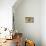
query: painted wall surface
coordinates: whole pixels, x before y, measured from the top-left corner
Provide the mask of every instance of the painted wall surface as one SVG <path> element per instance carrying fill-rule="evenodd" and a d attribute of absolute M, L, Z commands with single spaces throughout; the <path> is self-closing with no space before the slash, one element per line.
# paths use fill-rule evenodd
<path fill-rule="evenodd" d="M 18 32 L 22 32 L 24 35 L 25 38 L 27 38 L 27 39 L 31 39 L 35 41 L 36 46 L 41 46 L 41 25 L 40 25 L 40 16 L 41 16 L 41 0 L 23 0 L 22 3 L 20 3 L 20 5 L 19 4 L 17 8 L 16 7 L 14 8 L 16 10 L 14 11 L 14 18 L 15 18 L 15 28 L 18 30 Z M 25 17 L 34 17 L 34 23 L 25 23 Z M 16 6 L 16 5 L 15 5 Z"/>
<path fill-rule="evenodd" d="M 46 46 L 46 0 L 42 0 L 41 3 L 41 37 L 42 39 L 41 38 L 42 42 L 42 46 Z"/>
<path fill-rule="evenodd" d="M 0 27 L 6 27 L 10 29 L 12 28 L 12 8 L 13 4 L 17 1 L 15 0 L 0 0 Z"/>
<path fill-rule="evenodd" d="M 41 38 L 42 38 L 41 41 L 42 41 L 42 46 L 46 46 L 46 0 L 41 0 L 42 2 L 41 4 L 42 4 L 42 8 L 41 9 L 42 11 L 41 11 L 42 13 L 41 14 L 43 15 L 40 17 L 40 0 L 29 0 L 29 1 L 28 0 L 27 1 L 26 0 L 25 1 L 23 0 L 23 2 L 21 3 L 21 5 L 18 6 L 17 9 L 15 9 L 15 19 L 16 21 L 15 22 L 16 24 L 15 24 L 18 31 L 23 32 L 25 38 L 27 37 L 27 38 L 29 37 L 29 39 L 33 39 L 34 41 L 36 41 L 37 45 L 40 46 L 38 44 L 41 43 L 41 42 L 38 41 L 40 40 L 40 36 L 39 35 L 41 34 Z M 13 5 L 16 2 L 16 0 L 0 0 L 0 28 L 1 26 L 6 27 L 10 29 L 12 28 L 12 7 Z M 25 23 L 25 17 L 27 17 L 27 16 L 33 16 L 35 19 L 34 19 L 34 23 L 28 23 L 29 24 Z M 41 30 L 40 30 L 40 24 L 41 24 Z M 40 18 L 42 19 L 40 20 Z M 42 32 L 40 33 L 40 31 Z M 21 9 L 19 10 L 19 9 Z M 25 36 L 27 36 L 25 37 Z M 18 10 L 17 9 L 18 9 Z M 39 21 L 40 20 L 40 21 Z M 40 21 L 41 21 L 41 22 Z M 40 34 L 39 34 L 40 33 Z M 28 34 L 28 35 L 27 35 Z M 37 34 L 37 35 L 36 35 Z"/>

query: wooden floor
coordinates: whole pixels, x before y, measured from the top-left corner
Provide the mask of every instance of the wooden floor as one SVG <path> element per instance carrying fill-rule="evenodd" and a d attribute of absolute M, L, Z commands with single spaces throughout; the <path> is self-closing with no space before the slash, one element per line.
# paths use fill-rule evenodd
<path fill-rule="evenodd" d="M 0 46 L 16 46 L 15 43 L 15 39 L 11 40 L 6 40 L 6 42 L 2 43 Z"/>

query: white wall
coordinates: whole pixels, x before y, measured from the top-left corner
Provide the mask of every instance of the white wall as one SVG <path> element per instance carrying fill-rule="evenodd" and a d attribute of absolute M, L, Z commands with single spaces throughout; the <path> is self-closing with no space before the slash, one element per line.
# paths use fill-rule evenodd
<path fill-rule="evenodd" d="M 12 8 L 13 4 L 17 1 L 15 0 L 0 0 L 0 27 L 6 27 L 10 29 L 12 28 Z"/>
<path fill-rule="evenodd" d="M 46 0 L 42 0 L 41 3 L 41 37 L 42 39 L 41 38 L 42 42 L 42 46 L 46 46 Z"/>
<path fill-rule="evenodd" d="M 25 38 L 28 37 L 26 38 L 31 39 L 35 41 L 36 45 L 37 46 L 42 46 L 40 45 L 41 43 L 41 33 L 40 35 L 41 31 L 40 19 L 41 13 L 41 1 L 39 0 L 23 0 L 23 1 L 17 8 L 15 7 L 16 8 L 14 13 L 15 19 L 15 26 L 18 31 L 18 32 L 22 32 L 23 33 Z M 34 17 L 34 23 L 25 23 L 25 17 L 29 17 L 28 16 L 30 17 Z"/>
<path fill-rule="evenodd" d="M 30 0 L 31 2 L 30 3 L 29 2 L 28 3 L 26 2 L 26 5 L 24 1 L 24 4 L 23 4 L 20 6 L 21 8 L 18 9 L 17 11 L 19 14 L 16 14 L 17 16 L 16 17 L 17 20 L 19 18 L 19 21 L 18 20 L 16 22 L 17 25 L 16 25 L 17 28 L 20 32 L 24 32 L 24 35 L 27 36 L 25 33 L 27 33 L 31 35 L 31 39 L 34 38 L 35 40 L 37 40 L 36 38 L 38 38 L 39 40 L 40 37 L 38 33 L 39 38 L 38 37 L 36 37 L 36 32 L 40 32 L 40 27 L 39 26 L 40 26 L 38 22 L 40 22 L 41 23 L 41 36 L 42 36 L 41 38 L 42 38 L 42 46 L 46 46 L 46 36 L 45 35 L 46 35 L 46 0 L 41 0 L 42 2 L 41 4 L 42 4 L 42 16 L 41 16 L 41 22 L 39 21 L 40 18 L 39 17 L 40 17 L 40 12 L 38 10 L 40 6 L 39 2 L 40 0 Z M 7 27 L 9 28 L 9 27 L 12 28 L 12 7 L 16 0 L 0 0 L 0 26 Z M 35 23 L 34 24 L 30 24 L 29 23 L 27 24 L 25 23 L 25 20 L 24 20 L 25 19 L 25 16 L 34 16 L 35 17 Z M 28 9 L 28 6 L 31 7 Z M 37 7 L 37 10 L 35 8 Z M 30 8 L 32 8 L 31 10 Z M 35 10 L 33 10 L 34 8 Z M 33 34 L 32 36 L 31 34 Z M 35 11 L 35 12 L 32 12 Z M 35 32 L 35 33 L 32 33 Z M 31 3 L 33 3 L 31 4 Z M 37 4 L 35 5 L 35 4 Z M 22 6 L 22 5 L 24 5 Z M 34 5 L 32 6 L 32 5 Z M 37 6 L 37 5 L 39 5 Z M 21 11 L 23 11 L 21 12 Z M 21 15 L 23 15 L 21 16 Z M 36 15 L 38 15 L 36 16 Z M 22 18 L 20 19 L 20 18 Z M 39 18 L 37 19 L 37 18 Z M 21 19 L 23 19 L 21 20 Z M 38 20 L 38 22 L 37 21 Z M 38 23 L 36 24 L 36 23 Z M 35 25 L 37 25 L 35 26 Z M 28 27 L 30 27 L 28 28 Z M 34 27 L 32 28 L 32 27 Z M 34 30 L 36 30 L 34 31 Z M 35 3 L 35 4 L 34 4 Z M 27 4 L 28 4 L 28 5 Z M 29 4 L 30 4 L 30 5 Z M 31 6 L 30 6 L 31 5 Z M 38 6 L 39 6 L 39 7 Z M 33 8 L 32 8 L 33 7 Z M 34 7 L 35 7 L 35 8 Z M 19 10 L 20 9 L 20 10 Z M 23 10 L 22 10 L 23 9 Z M 19 12 L 20 11 L 20 12 Z M 37 11 L 37 12 L 36 12 Z M 31 13 L 30 13 L 31 12 Z M 23 13 L 24 13 L 24 14 Z M 34 13 L 34 14 L 33 14 Z M 37 13 L 37 14 L 36 13 Z M 39 13 L 39 14 L 38 14 Z M 34 16 L 35 15 L 35 16 Z M 19 22 L 19 23 L 18 22 Z M 39 28 L 38 27 L 39 27 Z M 37 29 L 36 28 L 37 28 Z M 35 35 L 34 34 L 35 34 Z M 30 37 L 30 36 L 29 37 Z"/>

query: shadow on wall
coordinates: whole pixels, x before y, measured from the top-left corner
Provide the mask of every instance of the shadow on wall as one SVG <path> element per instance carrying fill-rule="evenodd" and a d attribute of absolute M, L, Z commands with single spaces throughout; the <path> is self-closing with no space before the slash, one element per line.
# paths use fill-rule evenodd
<path fill-rule="evenodd" d="M 41 11 L 40 13 L 41 9 L 40 6 L 41 8 L 41 4 L 40 0 L 24 0 L 22 4 L 21 2 L 19 6 L 17 3 L 15 6 L 15 3 L 13 9 L 15 21 L 14 19 L 15 22 L 14 25 L 15 23 L 15 28 L 17 28 L 18 32 L 22 32 L 24 34 L 23 36 L 26 40 L 26 38 L 29 39 L 33 39 L 35 42 L 36 46 L 41 46 L 41 42 L 40 33 L 41 29 L 40 28 L 40 19 Z M 25 23 L 25 17 L 34 17 L 34 23 Z M 16 9 L 16 5 L 18 6 Z M 25 34 L 26 31 L 27 34 Z M 37 34 L 38 32 L 38 36 Z M 28 33 L 28 37 L 27 35 Z"/>

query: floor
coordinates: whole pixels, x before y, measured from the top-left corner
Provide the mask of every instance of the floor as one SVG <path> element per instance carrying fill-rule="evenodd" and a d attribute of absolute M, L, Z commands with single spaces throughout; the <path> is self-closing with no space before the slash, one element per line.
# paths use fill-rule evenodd
<path fill-rule="evenodd" d="M 16 46 L 15 43 L 15 39 L 11 40 L 6 40 L 6 42 L 2 43 L 0 46 Z"/>

